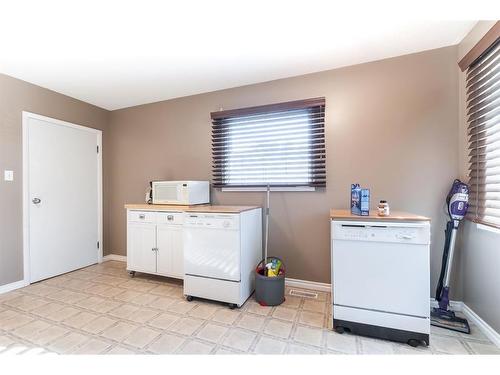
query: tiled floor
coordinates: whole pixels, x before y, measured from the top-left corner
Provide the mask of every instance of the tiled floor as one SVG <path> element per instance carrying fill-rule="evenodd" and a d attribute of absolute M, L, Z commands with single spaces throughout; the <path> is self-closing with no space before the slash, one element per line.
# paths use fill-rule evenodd
<path fill-rule="evenodd" d="M 124 263 L 109 261 L 35 284 L 0 296 L 0 354 L 50 353 L 107 354 L 162 353 L 219 354 L 249 353 L 329 354 L 350 353 L 453 354 L 500 354 L 499 350 L 473 325 L 471 336 L 432 328 L 431 347 L 414 349 L 406 345 L 354 336 L 349 334 L 338 335 L 331 330 L 330 294 L 320 293 L 317 300 L 288 296 L 284 304 L 277 307 L 261 307 L 251 298 L 241 309 L 231 310 L 225 305 L 213 302 L 196 300 L 192 302 L 184 301 L 181 282 L 175 280 L 139 275 L 132 280 L 126 272 Z"/>

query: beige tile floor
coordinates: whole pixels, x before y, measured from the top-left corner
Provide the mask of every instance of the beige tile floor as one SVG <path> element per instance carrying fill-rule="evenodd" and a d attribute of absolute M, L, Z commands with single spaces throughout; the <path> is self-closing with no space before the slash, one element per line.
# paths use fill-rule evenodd
<path fill-rule="evenodd" d="M 310 354 L 500 354 L 500 349 L 496 348 L 476 327 L 472 326 L 472 335 L 464 335 L 432 327 L 431 347 L 414 349 L 406 345 L 345 334 L 339 335 L 331 330 L 330 294 L 320 292 L 317 300 L 287 296 L 285 303 L 277 307 L 261 307 L 251 298 L 241 309 L 229 310 L 227 306 L 216 302 L 197 300 L 190 302 L 184 301 L 181 281 L 143 275 L 130 279 L 122 262 L 109 261 L 34 284 L 0 296 L 0 354 L 164 354 L 168 353 L 197 354 L 269 353 Z"/>

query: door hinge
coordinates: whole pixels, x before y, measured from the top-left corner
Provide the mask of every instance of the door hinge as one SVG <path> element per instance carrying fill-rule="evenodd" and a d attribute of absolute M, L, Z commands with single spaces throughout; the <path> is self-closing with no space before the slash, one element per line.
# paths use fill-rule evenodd
<path fill-rule="evenodd" d="M 99 153 L 99 145 L 97 145 L 97 153 Z"/>
<path fill-rule="evenodd" d="M 98 240 L 97 242 L 97 246 L 98 250 L 100 248 L 100 244 Z"/>

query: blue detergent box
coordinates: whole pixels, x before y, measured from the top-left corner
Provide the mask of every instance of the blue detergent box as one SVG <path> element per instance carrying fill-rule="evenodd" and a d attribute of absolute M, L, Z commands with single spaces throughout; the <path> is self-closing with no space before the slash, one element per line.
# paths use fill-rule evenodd
<path fill-rule="evenodd" d="M 368 189 L 361 188 L 359 184 L 351 184 L 351 214 L 361 216 L 369 216 L 370 199 L 370 190 Z"/>

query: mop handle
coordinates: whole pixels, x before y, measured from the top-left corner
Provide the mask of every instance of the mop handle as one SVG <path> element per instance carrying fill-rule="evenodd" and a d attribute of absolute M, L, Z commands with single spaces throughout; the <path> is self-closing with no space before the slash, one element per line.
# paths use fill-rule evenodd
<path fill-rule="evenodd" d="M 266 216 L 265 231 L 266 229 L 265 236 L 265 245 L 264 264 L 264 272 L 266 272 L 266 268 L 268 251 L 268 247 L 269 227 L 269 218 L 270 198 L 270 186 L 268 183 L 267 187 L 266 202 L 266 213 L 265 211 Z"/>

